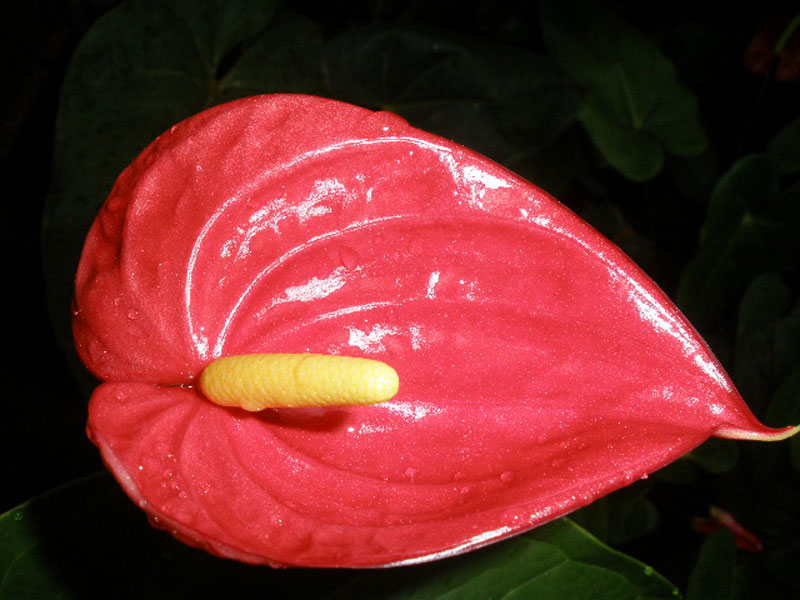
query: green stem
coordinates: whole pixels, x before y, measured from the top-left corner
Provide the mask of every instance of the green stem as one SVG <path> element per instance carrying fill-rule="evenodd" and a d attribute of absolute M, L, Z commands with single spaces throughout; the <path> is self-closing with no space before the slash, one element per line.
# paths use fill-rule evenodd
<path fill-rule="evenodd" d="M 733 428 L 723 428 L 718 430 L 713 434 L 717 437 L 729 439 L 740 440 L 763 441 L 767 442 L 772 441 L 782 441 L 800 433 L 800 425 L 793 427 L 787 427 L 779 429 L 773 429 L 765 427 L 763 431 L 758 431 Z"/>
<path fill-rule="evenodd" d="M 799 12 L 783 31 L 773 47 L 773 52 L 776 56 L 780 54 L 797 28 L 800 27 L 800 14 Z"/>

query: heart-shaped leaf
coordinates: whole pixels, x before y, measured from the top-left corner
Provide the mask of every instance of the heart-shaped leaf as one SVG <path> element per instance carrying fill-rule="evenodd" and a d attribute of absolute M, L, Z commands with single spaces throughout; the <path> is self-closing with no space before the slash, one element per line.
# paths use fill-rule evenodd
<path fill-rule="evenodd" d="M 368 596 L 377 600 L 407 599 L 426 600 L 489 598 L 519 599 L 545 597 L 552 600 L 590 598 L 679 598 L 678 590 L 649 567 L 622 555 L 606 547 L 568 519 L 563 519 L 499 545 L 442 563 L 417 567 L 410 578 L 405 570 L 367 575 L 356 579 L 331 596 L 329 600 Z"/>
<path fill-rule="evenodd" d="M 767 148 L 767 152 L 772 158 L 781 173 L 785 175 L 789 175 L 800 172 L 800 117 L 785 127 L 776 137 L 772 139 Z"/>
<path fill-rule="evenodd" d="M 398 116 L 307 96 L 278 95 L 248 98 L 208 110 L 165 131 L 119 178 L 89 234 L 77 276 L 74 321 L 76 345 L 87 366 L 104 381 L 91 400 L 89 429 L 105 460 L 131 498 L 174 536 L 218 554 L 250 562 L 320 566 L 367 566 L 407 564 L 455 555 L 543 524 L 650 473 L 713 436 L 777 440 L 795 431 L 766 429 L 753 417 L 703 342 L 661 291 L 620 251 L 543 191 L 465 148 L 413 128 Z M 396 399 L 376 406 L 269 410 L 256 414 L 211 404 L 193 385 L 201 370 L 216 357 L 265 352 L 344 354 L 380 359 L 396 368 L 402 382 Z"/>
<path fill-rule="evenodd" d="M 591 139 L 609 163 L 627 177 L 634 180 L 647 180 L 658 174 L 664 166 L 665 153 L 681 156 L 695 156 L 701 153 L 707 144 L 694 95 L 677 80 L 673 66 L 651 39 L 594 2 L 543 2 L 541 18 L 547 47 L 569 74 L 588 90 L 580 109 L 579 116 Z"/>
<path fill-rule="evenodd" d="M 576 86 L 546 58 L 517 48 L 489 44 L 433 30 L 397 27 L 371 26 L 346 31 L 329 42 L 325 49 L 325 62 L 328 81 L 336 97 L 363 106 L 391 111 L 403 116 L 416 126 L 459 142 L 484 153 L 505 164 L 518 162 L 520 158 L 543 147 L 565 129 L 575 118 L 578 98 Z"/>
<path fill-rule="evenodd" d="M 757 278 L 747 287 L 740 306 L 738 327 L 735 370 L 737 385 L 757 407 L 765 406 L 778 386 L 800 360 L 800 305 L 793 306 L 792 292 L 780 276 L 774 273 L 768 273 Z"/>
<path fill-rule="evenodd" d="M 319 598 L 352 579 L 355 574 L 344 571 L 277 571 L 221 560 L 178 543 L 169 536 L 143 525 L 142 514 L 128 502 L 112 478 L 104 473 L 77 480 L 32 499 L 0 516 L 0 600 L 58 598 L 63 600 L 93 598 L 101 591 L 113 590 L 113 598 L 137 600 L 157 598 L 229 598 L 257 597 L 267 588 L 274 597 L 304 599 Z"/>
<path fill-rule="evenodd" d="M 707 472 L 717 474 L 726 472 L 730 470 L 735 466 L 738 459 L 738 446 L 728 440 L 712 438 L 688 454 L 686 458 Z"/>
<path fill-rule="evenodd" d="M 782 190 L 780 177 L 776 164 L 769 155 L 759 154 L 745 157 L 735 164 L 719 181 L 710 200 L 707 216 L 701 232 L 700 247 L 683 274 L 678 295 L 678 303 L 689 315 L 710 328 L 716 325 L 755 277 L 764 272 L 792 267 L 800 253 L 800 246 L 796 233 L 800 223 L 800 184 Z"/>
<path fill-rule="evenodd" d="M 800 419 L 800 367 L 796 367 L 785 379 L 777 389 L 771 401 L 767 415 L 768 422 L 778 422 L 778 419 L 789 418 Z M 793 438 L 789 442 L 789 452 L 795 469 L 800 470 L 800 439 Z"/>
<path fill-rule="evenodd" d="M 652 532 L 658 524 L 659 516 L 656 508 L 644 495 L 648 487 L 632 486 L 601 499 L 573 514 L 572 519 L 580 525 L 593 532 L 599 539 L 612 546 L 617 546 L 633 540 L 639 539 Z"/>
<path fill-rule="evenodd" d="M 736 550 L 733 534 L 724 528 L 709 537 L 703 545 L 698 561 L 690 578 L 687 596 L 687 600 L 728 600 L 741 597 L 737 592 L 736 571 Z"/>

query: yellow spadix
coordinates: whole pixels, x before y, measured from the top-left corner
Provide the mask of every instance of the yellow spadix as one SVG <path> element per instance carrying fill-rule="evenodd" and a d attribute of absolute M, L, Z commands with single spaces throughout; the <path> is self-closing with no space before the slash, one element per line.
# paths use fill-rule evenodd
<path fill-rule="evenodd" d="M 362 358 L 316 354 L 248 354 L 219 358 L 207 366 L 201 374 L 199 383 L 202 393 L 214 403 L 224 406 L 235 406 L 250 411 L 281 407 L 343 406 L 375 404 L 389 400 L 396 395 L 399 387 L 399 378 L 395 370 L 383 362 Z"/>

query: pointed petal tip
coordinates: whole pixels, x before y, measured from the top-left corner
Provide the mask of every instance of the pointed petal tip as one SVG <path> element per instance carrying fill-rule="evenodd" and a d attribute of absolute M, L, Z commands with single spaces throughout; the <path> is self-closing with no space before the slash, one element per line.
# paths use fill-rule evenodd
<path fill-rule="evenodd" d="M 775 429 L 767 427 L 763 427 L 755 429 L 721 428 L 714 433 L 715 437 L 739 440 L 763 441 L 768 442 L 781 441 L 789 438 L 800 432 L 800 425 Z"/>

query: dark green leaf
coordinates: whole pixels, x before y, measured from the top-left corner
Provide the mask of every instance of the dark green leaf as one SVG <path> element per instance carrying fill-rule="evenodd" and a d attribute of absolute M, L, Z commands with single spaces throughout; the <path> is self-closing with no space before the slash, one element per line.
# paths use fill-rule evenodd
<path fill-rule="evenodd" d="M 681 193 L 699 204 L 705 205 L 713 190 L 718 176 L 715 154 L 708 149 L 696 157 L 685 157 L 671 156 L 668 161 L 667 166 L 673 181 Z"/>
<path fill-rule="evenodd" d="M 696 480 L 698 476 L 698 469 L 689 458 L 685 456 L 670 464 L 656 472 L 654 476 L 657 480 L 676 485 L 686 485 L 690 484 Z"/>
<path fill-rule="evenodd" d="M 570 518 L 612 547 L 642 538 L 653 531 L 658 526 L 659 516 L 657 509 L 643 494 L 653 486 L 642 486 L 637 484 L 620 490 L 609 496 L 600 499 L 573 514 Z"/>
<path fill-rule="evenodd" d="M 657 262 L 655 245 L 652 240 L 643 235 L 625 215 L 616 204 L 609 202 L 600 202 L 589 205 L 580 215 L 582 217 L 621 249 L 641 267 L 647 272 L 649 266 Z"/>
<path fill-rule="evenodd" d="M 182 29 L 189 32 L 194 41 L 195 50 L 204 63 L 209 81 L 214 79 L 226 55 L 244 41 L 256 35 L 272 18 L 277 4 L 276 0 L 241 0 L 221 2 L 198 2 L 194 0 L 173 0 L 169 5 L 172 19 L 166 14 L 164 24 L 177 33 Z M 146 10 L 153 10 L 158 7 L 149 2 L 138 2 L 139 6 Z M 177 27 L 180 21 L 183 27 Z"/>
<path fill-rule="evenodd" d="M 575 1 L 551 1 L 542 4 L 542 26 L 548 48 L 569 74 L 589 91 L 579 113 L 582 122 L 593 141 L 609 163 L 627 177 L 634 180 L 648 180 L 660 172 L 664 163 L 664 152 L 687 157 L 698 155 L 706 148 L 707 140 L 699 119 L 699 110 L 694 95 L 678 82 L 673 65 L 647 36 L 595 3 Z"/>
<path fill-rule="evenodd" d="M 773 159 L 777 165 L 781 174 L 788 175 L 800 172 L 800 118 L 797 118 L 783 129 L 769 144 L 767 148 L 767 152 Z"/>
<path fill-rule="evenodd" d="M 797 438 L 793 438 L 789 443 L 789 449 L 791 460 L 795 468 L 800 472 L 800 442 Z"/>
<path fill-rule="evenodd" d="M 716 438 L 712 438 L 688 454 L 685 458 L 691 461 L 707 472 L 715 474 L 725 473 L 735 467 L 738 457 L 738 447 L 735 441 Z"/>
<path fill-rule="evenodd" d="M 567 193 L 573 183 L 593 194 L 602 195 L 607 192 L 607 184 L 603 178 L 602 169 L 597 160 L 596 152 L 587 140 L 585 134 L 576 122 L 548 144 L 532 151 L 524 151 L 509 158 L 507 166 L 519 174 L 557 197 Z"/>
<path fill-rule="evenodd" d="M 738 388 L 751 405 L 757 407 L 764 406 L 778 385 L 787 375 L 796 362 L 800 361 L 800 317 L 788 314 L 792 304 L 791 291 L 778 273 L 768 273 L 758 277 L 747 288 L 740 305 L 736 343 L 735 380 Z"/>
<path fill-rule="evenodd" d="M 322 79 L 322 40 L 318 25 L 299 14 L 282 9 L 266 29 L 246 47 L 218 84 L 218 92 L 220 101 L 270 92 L 315 94 L 324 95 L 325 89 Z"/>
<path fill-rule="evenodd" d="M 701 229 L 700 244 L 709 244 L 717 238 L 734 233 L 740 228 L 748 226 L 756 213 L 769 208 L 779 191 L 780 182 L 779 175 L 772 160 L 768 156 L 758 154 L 747 156 L 733 165 L 729 171 L 720 178 L 710 198 L 706 219 Z"/>
<path fill-rule="evenodd" d="M 266 592 L 273 598 L 314 598 L 343 584 L 354 576 L 354 572 L 329 570 L 277 570 L 219 559 L 179 543 L 166 534 L 148 526 L 144 514 L 131 503 L 108 474 L 104 473 L 82 479 L 31 500 L 0 516 L 0 600 L 47 599 L 78 599 L 104 597 L 119 599 L 188 598 L 231 598 L 260 597 Z"/>
<path fill-rule="evenodd" d="M 768 424 L 780 426 L 800 424 L 800 365 L 790 373 L 776 391 L 772 399 L 765 419 Z M 792 462 L 796 469 L 800 470 L 800 439 L 796 436 L 788 441 L 788 447 Z"/>
<path fill-rule="evenodd" d="M 710 328 L 724 316 L 751 280 L 761 273 L 793 266 L 800 253 L 800 238 L 796 235 L 800 222 L 800 184 L 781 191 L 779 177 L 774 163 L 767 155 L 751 155 L 736 163 L 719 181 L 711 198 L 707 216 L 702 229 L 699 249 L 684 271 L 677 297 L 679 305 L 693 321 L 705 328 Z"/>
<path fill-rule="evenodd" d="M 378 600 L 445 600 L 484 598 L 538 598 L 579 600 L 585 598 L 673 598 L 678 595 L 677 589 L 650 568 L 605 546 L 568 519 L 563 519 L 494 546 L 441 562 L 365 575 L 337 592 L 332 598 L 368 597 Z"/>
<path fill-rule="evenodd" d="M 800 366 L 797 366 L 784 380 L 774 394 L 765 418 L 765 423 L 775 426 L 780 426 L 790 423 L 800 423 Z"/>
<path fill-rule="evenodd" d="M 337 36 L 325 47 L 325 67 L 329 84 L 337 97 L 371 108 L 393 111 L 405 117 L 414 125 L 457 141 L 503 162 L 514 162 L 542 147 L 563 131 L 574 117 L 577 109 L 577 95 L 574 85 L 546 59 L 517 48 L 480 42 L 429 29 L 371 26 L 352 29 Z"/>
<path fill-rule="evenodd" d="M 0 538 L 3 542 L 0 558 L 0 599 L 93 597 L 95 591 L 104 590 L 119 598 L 212 598 L 243 597 L 269 590 L 271 597 L 311 598 L 338 589 L 334 597 L 419 598 L 527 597 L 536 590 L 550 598 L 596 598 L 601 590 L 616 598 L 634 597 L 673 598 L 674 587 L 650 568 L 607 547 L 566 518 L 517 538 L 456 558 L 418 566 L 367 572 L 340 570 L 275 570 L 218 559 L 183 545 L 147 525 L 144 516 L 126 498 L 108 474 L 100 474 L 77 481 L 28 502 L 0 516 Z"/>
<path fill-rule="evenodd" d="M 123 3 L 97 21 L 76 50 L 63 86 L 56 130 L 52 186 L 44 221 L 44 258 L 52 313 L 62 345 L 69 346 L 68 320 L 72 281 L 85 233 L 119 173 L 153 139 L 175 123 L 215 103 L 258 92 L 295 91 L 317 92 L 321 87 L 320 38 L 315 26 L 285 10 L 275 14 L 276 0 L 237 0 L 229 2 L 160 2 L 156 0 L 133 0 Z"/>
<path fill-rule="evenodd" d="M 723 529 L 709 536 L 703 545 L 698 560 L 690 578 L 687 594 L 687 600 L 734 600 L 736 596 L 735 572 L 736 568 L 736 548 L 733 534 L 727 530 Z"/>
<path fill-rule="evenodd" d="M 592 140 L 606 160 L 615 168 L 631 179 L 643 181 L 654 177 L 662 170 L 664 163 L 664 151 L 656 138 L 639 127 L 630 127 L 609 109 L 607 101 L 602 95 L 592 93 L 586 97 L 579 112 L 579 117 Z"/>

